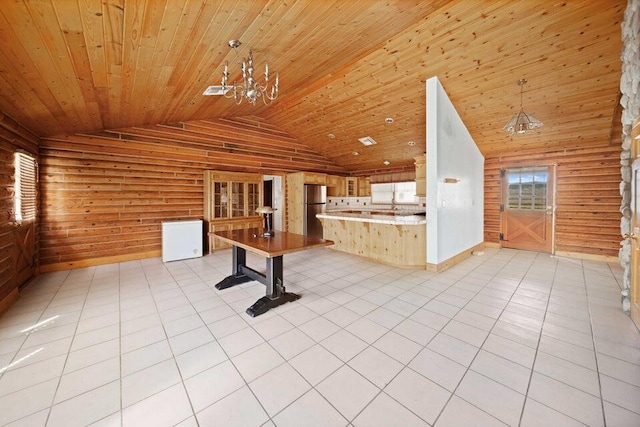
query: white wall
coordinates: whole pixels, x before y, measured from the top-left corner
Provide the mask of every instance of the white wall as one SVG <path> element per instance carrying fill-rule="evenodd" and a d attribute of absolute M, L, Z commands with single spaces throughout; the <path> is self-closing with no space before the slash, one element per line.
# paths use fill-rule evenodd
<path fill-rule="evenodd" d="M 483 221 L 484 207 L 484 159 L 436 76 L 426 81 L 426 127 L 427 131 L 426 152 L 426 173 L 427 195 L 426 201 L 427 221 L 427 264 L 438 264 L 484 241 Z M 453 178 L 460 181 L 456 183 L 445 183 L 445 178 Z"/>

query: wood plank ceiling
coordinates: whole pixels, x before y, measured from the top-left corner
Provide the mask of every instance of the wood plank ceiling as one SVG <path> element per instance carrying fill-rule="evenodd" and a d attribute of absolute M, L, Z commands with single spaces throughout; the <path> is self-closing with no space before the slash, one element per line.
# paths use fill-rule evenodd
<path fill-rule="evenodd" d="M 384 170 L 383 159 L 391 161 L 390 168 L 409 167 L 425 147 L 425 80 L 435 75 L 439 78 L 484 155 L 525 150 L 548 150 L 604 145 L 620 133 L 613 126 L 619 94 L 621 40 L 620 29 L 626 0 L 515 1 L 303 0 L 293 1 L 207 0 L 4 0 L 0 9 L 0 109 L 41 136 L 94 132 L 107 129 L 226 117 L 259 116 L 353 173 Z M 224 62 L 229 61 L 232 80 L 240 78 L 238 63 L 252 48 L 259 74 L 266 63 L 280 74 L 281 96 L 270 106 L 235 105 L 232 100 L 201 94 L 208 85 L 219 84 Z M 545 123 L 535 134 L 512 137 L 501 131 L 505 123 L 519 108 L 519 88 L 515 81 L 525 77 L 524 109 Z M 356 140 L 363 136 L 372 136 L 379 144 L 366 149 Z M 226 45 L 230 38 L 244 42 L 236 54 Z M 394 124 L 385 124 L 386 117 L 393 117 Z"/>

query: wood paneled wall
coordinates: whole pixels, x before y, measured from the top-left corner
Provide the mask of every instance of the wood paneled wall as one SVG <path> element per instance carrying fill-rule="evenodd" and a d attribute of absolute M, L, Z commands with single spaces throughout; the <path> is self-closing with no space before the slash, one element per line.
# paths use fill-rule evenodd
<path fill-rule="evenodd" d="M 0 111 L 0 302 L 22 283 L 17 283 L 15 270 L 16 258 L 19 253 L 14 232 L 13 218 L 14 202 L 14 153 L 19 150 L 27 152 L 37 157 L 38 153 L 38 139 L 34 134 Z M 39 229 L 36 225 L 36 246 L 38 241 L 37 234 Z"/>
<path fill-rule="evenodd" d="M 619 192 L 620 174 L 620 146 L 607 146 L 599 148 L 578 149 L 552 152 L 542 154 L 528 153 L 515 153 L 498 157 L 485 158 L 485 242 L 499 242 L 500 218 L 499 206 L 501 202 L 500 179 L 500 168 L 521 167 L 537 165 L 557 165 L 556 193 L 557 197 L 556 228 L 555 237 L 556 253 L 577 253 L 616 257 L 620 246 L 620 213 L 621 197 Z"/>
<path fill-rule="evenodd" d="M 344 170 L 299 142 L 257 118 L 251 117 L 233 120 L 224 119 L 121 129 L 97 134 L 42 138 L 41 145 L 42 218 L 41 223 L 41 272 L 93 264 L 154 256 L 161 254 L 161 221 L 203 219 L 203 172 L 208 169 L 248 172 L 264 174 L 279 174 L 303 170 L 345 174 Z"/>

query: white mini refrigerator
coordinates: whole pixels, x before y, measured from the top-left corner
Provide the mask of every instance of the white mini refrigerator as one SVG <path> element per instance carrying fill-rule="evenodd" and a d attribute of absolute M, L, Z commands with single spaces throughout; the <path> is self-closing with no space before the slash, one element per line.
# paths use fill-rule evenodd
<path fill-rule="evenodd" d="M 190 221 L 176 221 L 162 222 L 162 261 L 165 262 L 200 257 L 203 255 L 203 220 L 192 220 Z"/>

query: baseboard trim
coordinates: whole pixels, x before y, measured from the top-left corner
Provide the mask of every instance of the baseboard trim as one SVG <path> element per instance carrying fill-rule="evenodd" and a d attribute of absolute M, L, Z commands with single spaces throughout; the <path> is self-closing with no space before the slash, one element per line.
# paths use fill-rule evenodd
<path fill-rule="evenodd" d="M 45 273 L 66 270 L 81 268 L 100 265 L 144 259 L 156 257 L 160 257 L 162 254 L 162 250 L 155 250 L 146 252 L 96 258 L 59 263 L 40 265 L 39 273 Z"/>
<path fill-rule="evenodd" d="M 615 263 L 619 262 L 619 258 L 616 256 L 611 256 L 592 254 L 574 252 L 560 251 L 556 251 L 554 255 L 558 257 L 562 257 L 579 259 L 591 261 L 606 262 L 615 262 Z"/>
<path fill-rule="evenodd" d="M 478 244 L 461 252 L 458 254 L 438 264 L 426 263 L 426 270 L 432 272 L 441 272 L 471 256 L 473 252 L 482 248 L 485 247 L 485 243 L 482 242 Z"/>
<path fill-rule="evenodd" d="M 0 316 L 9 309 L 9 308 L 17 299 L 19 295 L 19 289 L 16 287 L 7 295 L 1 300 L 0 301 Z"/>

